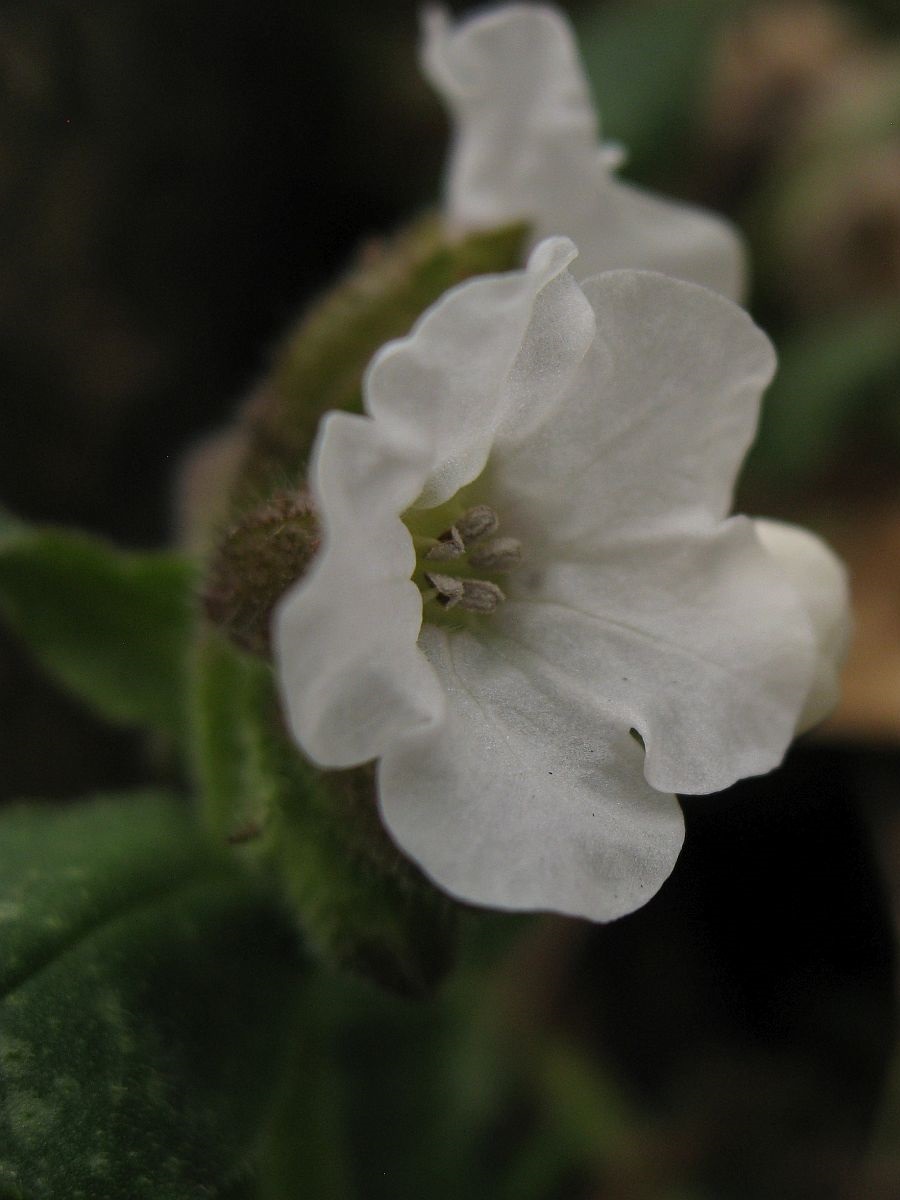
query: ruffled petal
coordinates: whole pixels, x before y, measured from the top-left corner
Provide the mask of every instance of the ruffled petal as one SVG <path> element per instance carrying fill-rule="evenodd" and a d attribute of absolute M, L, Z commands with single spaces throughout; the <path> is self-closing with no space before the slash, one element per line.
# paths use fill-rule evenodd
<path fill-rule="evenodd" d="M 589 211 L 575 216 L 559 229 L 574 239 L 579 248 L 577 272 L 579 278 L 618 268 L 635 268 L 655 271 L 707 287 L 733 300 L 740 300 L 745 293 L 746 257 L 741 239 L 726 220 L 716 214 L 656 196 L 642 189 L 609 176 Z M 551 232 L 550 223 L 540 222 L 536 230 L 538 237 Z"/>
<path fill-rule="evenodd" d="M 766 551 L 774 558 L 796 590 L 810 620 L 816 648 L 816 663 L 811 686 L 798 722 L 797 733 L 804 732 L 825 718 L 838 702 L 840 691 L 840 671 L 848 651 L 852 632 L 852 619 L 846 568 L 824 542 L 809 531 L 796 526 L 776 521 L 757 519 L 754 523 L 756 533 Z"/>
<path fill-rule="evenodd" d="M 422 59 L 424 73 L 446 100 L 456 124 L 447 183 L 447 210 L 450 223 L 463 228 L 484 227 L 589 206 L 606 171 L 597 152 L 597 120 L 571 28 L 561 13 L 548 7 L 514 4 L 495 9 L 454 26 L 443 9 L 426 13 Z M 562 224 L 551 232 L 564 232 Z"/>
<path fill-rule="evenodd" d="M 652 273 L 620 270 L 591 278 L 582 285 L 595 313 L 597 336 L 552 417 L 519 441 L 498 439 L 492 464 L 496 503 L 549 543 L 582 553 L 630 540 L 714 524 L 730 511 L 735 477 L 756 430 L 761 396 L 774 371 L 775 355 L 767 338 L 740 307 L 705 288 Z"/>
<path fill-rule="evenodd" d="M 516 641 L 594 696 L 597 703 L 640 732 L 646 746 L 645 778 L 656 789 L 685 793 L 709 793 L 777 766 L 788 747 L 808 693 L 814 666 L 814 647 L 809 622 L 795 590 L 771 556 L 762 550 L 751 521 L 737 516 L 712 531 L 616 548 L 597 561 L 561 561 L 508 577 L 508 600 L 493 617 L 497 635 Z"/>
<path fill-rule="evenodd" d="M 430 508 L 445 501 L 482 472 L 499 428 L 510 426 L 522 430 L 540 421 L 556 406 L 594 337 L 594 318 L 588 301 L 566 268 L 578 252 L 567 238 L 552 238 L 535 248 L 525 270 L 471 280 L 449 291 L 418 320 L 411 334 L 382 348 L 373 360 L 364 382 L 365 408 L 385 427 L 396 429 L 400 438 L 424 439 L 430 447 L 430 468 L 417 505 Z"/>
<path fill-rule="evenodd" d="M 437 677 L 416 644 L 422 617 L 421 594 L 411 579 L 415 558 L 411 537 L 399 517 L 421 489 L 427 471 L 427 450 L 366 418 L 335 412 L 324 419 L 314 451 L 310 480 L 324 525 L 323 545 L 308 575 L 286 594 L 275 613 L 273 640 L 280 689 L 292 734 L 311 759 L 323 767 L 346 767 L 375 758 L 400 735 L 439 723 L 444 710 L 444 698 Z"/>
<path fill-rule="evenodd" d="M 683 840 L 683 820 L 675 798 L 655 791 L 643 781 L 641 750 L 622 725 L 607 718 L 577 684 L 546 670 L 543 661 L 499 640 L 447 633 L 425 626 L 421 641 L 447 692 L 448 714 L 442 728 L 403 739 L 386 752 L 379 770 L 379 796 L 384 821 L 399 845 L 441 886 L 461 899 L 503 909 L 550 910 L 606 922 L 645 904 L 671 872 Z"/>
<path fill-rule="evenodd" d="M 571 27 L 558 10 L 538 5 L 514 4 L 453 24 L 442 10 L 427 13 L 422 54 L 424 72 L 444 98 L 453 116 L 454 137 L 448 172 L 446 209 L 449 223 L 456 228 L 486 228 L 519 219 L 531 221 L 534 240 L 563 233 L 577 242 L 581 253 L 576 272 L 579 279 L 599 271 L 628 267 L 651 269 L 708 286 L 736 300 L 743 294 L 744 254 L 739 235 L 724 219 L 691 207 L 662 200 L 613 178 L 614 155 L 598 144 L 597 119 Z"/>

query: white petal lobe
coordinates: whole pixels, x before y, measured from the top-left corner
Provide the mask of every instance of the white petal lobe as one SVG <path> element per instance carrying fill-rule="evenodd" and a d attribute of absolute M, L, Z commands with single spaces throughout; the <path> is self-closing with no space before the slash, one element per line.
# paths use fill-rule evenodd
<path fill-rule="evenodd" d="M 422 316 L 409 336 L 386 345 L 371 363 L 365 382 L 366 406 L 378 422 L 408 438 L 428 438 L 432 463 L 418 503 L 426 508 L 442 503 L 482 473 L 499 427 L 526 428 L 557 404 L 595 334 L 593 314 L 586 297 L 566 269 L 577 252 L 568 238 L 552 238 L 535 247 L 526 270 L 471 280 L 451 290 Z"/>
<path fill-rule="evenodd" d="M 846 569 L 834 553 L 814 534 L 797 526 L 775 521 L 757 519 L 754 523 L 756 534 L 765 549 L 779 565 L 797 592 L 810 620 L 816 648 L 816 663 L 812 683 L 797 725 L 797 733 L 804 732 L 824 719 L 835 706 L 839 698 L 840 670 L 848 650 L 852 632 L 852 622 Z"/>
<path fill-rule="evenodd" d="M 339 413 L 324 419 L 314 456 L 311 481 L 324 523 L 324 544 L 308 575 L 286 594 L 276 611 L 273 629 L 281 692 L 292 732 L 305 752 L 321 766 L 346 767 L 373 759 L 403 732 L 433 725 L 443 714 L 444 700 L 437 678 L 416 644 L 422 616 L 422 596 L 410 578 L 415 558 L 411 538 L 398 516 L 422 488 L 427 460 L 421 448 L 388 434 L 368 418 Z"/>
<path fill-rule="evenodd" d="M 453 119 L 454 137 L 447 178 L 447 217 L 452 228 L 487 228 L 522 218 L 532 223 L 534 240 L 561 233 L 573 238 L 580 247 L 579 277 L 621 266 L 659 270 L 712 288 L 738 300 L 744 288 L 744 256 L 739 236 L 725 220 L 684 205 L 664 201 L 617 181 L 612 173 L 618 163 L 616 149 L 597 145 L 597 119 L 571 27 L 559 11 L 542 5 L 510 4 L 453 24 L 442 11 L 427 14 L 422 54 L 423 70 L 447 103 Z"/>
<path fill-rule="evenodd" d="M 733 300 L 739 300 L 744 296 L 747 270 L 743 246 L 733 227 L 723 218 L 688 205 L 663 198 L 609 176 L 589 211 L 566 222 L 559 229 L 573 238 L 580 250 L 578 265 L 579 278 L 618 268 L 647 269 L 705 286 Z M 549 233 L 549 228 L 542 226 L 538 233 Z"/>
<path fill-rule="evenodd" d="M 422 62 L 425 73 L 444 96 L 457 124 L 448 182 L 448 217 L 460 228 L 485 227 L 590 202 L 603 172 L 597 151 L 597 122 L 570 26 L 558 11 L 544 6 L 515 4 L 504 6 L 453 27 L 443 12 L 431 12 L 426 19 Z"/>
<path fill-rule="evenodd" d="M 380 802 L 385 823 L 400 846 L 441 886 L 462 899 L 499 908 L 549 910 L 605 921 L 626 914 L 648 901 L 671 871 L 683 840 L 683 821 L 675 798 L 650 789 L 641 777 L 641 751 L 626 730 L 585 703 L 577 688 L 560 689 L 558 681 L 542 674 L 539 663 L 503 644 L 425 627 L 422 643 L 446 690 L 449 712 L 442 728 L 402 739 L 383 757 L 379 774 Z"/>
<path fill-rule="evenodd" d="M 768 339 L 739 307 L 708 289 L 648 272 L 616 271 L 593 277 L 582 284 L 594 312 L 597 335 L 554 413 L 522 444 L 499 440 L 495 449 L 496 503 L 520 514 L 523 525 L 544 532 L 553 545 L 588 547 L 597 552 L 611 544 L 716 522 L 730 510 L 737 471 L 756 431 L 761 395 L 774 370 L 775 357 Z"/>
<path fill-rule="evenodd" d="M 521 580 L 510 575 L 509 600 L 494 620 L 499 632 L 540 657 L 595 698 L 596 704 L 618 714 L 625 728 L 635 726 L 646 743 L 645 775 L 653 788 L 682 793 L 708 793 L 777 766 L 788 747 L 812 677 L 814 650 L 809 623 L 796 593 L 772 559 L 762 551 L 749 520 L 734 517 L 715 531 L 619 548 L 597 561 L 557 561 Z"/>

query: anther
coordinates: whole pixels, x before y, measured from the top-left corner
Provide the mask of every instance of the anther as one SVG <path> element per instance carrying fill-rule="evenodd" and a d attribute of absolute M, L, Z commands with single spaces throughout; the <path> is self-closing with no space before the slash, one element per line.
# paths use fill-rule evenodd
<path fill-rule="evenodd" d="M 465 552 L 465 545 L 455 525 L 440 536 L 437 541 L 425 554 L 425 559 L 436 561 L 447 561 L 458 558 Z"/>
<path fill-rule="evenodd" d="M 523 555 L 521 543 L 516 539 L 508 537 L 501 537 L 477 544 L 469 554 L 469 561 L 472 567 L 483 570 L 502 572 L 509 571 L 521 564 Z"/>
<path fill-rule="evenodd" d="M 455 527 L 466 546 L 479 539 L 493 534 L 499 526 L 499 520 L 495 511 L 486 505 L 477 505 L 466 511 L 457 521 Z"/>
<path fill-rule="evenodd" d="M 462 582 L 462 596 L 453 603 L 458 603 L 460 608 L 466 611 L 485 614 L 494 612 L 500 603 L 505 600 L 505 596 L 501 589 L 493 583 L 488 581 L 467 579 Z"/>
<path fill-rule="evenodd" d="M 463 600 L 464 594 L 464 582 L 458 578 L 430 572 L 426 572 L 425 577 L 428 582 L 437 592 L 436 600 L 444 607 L 450 608 Z"/>

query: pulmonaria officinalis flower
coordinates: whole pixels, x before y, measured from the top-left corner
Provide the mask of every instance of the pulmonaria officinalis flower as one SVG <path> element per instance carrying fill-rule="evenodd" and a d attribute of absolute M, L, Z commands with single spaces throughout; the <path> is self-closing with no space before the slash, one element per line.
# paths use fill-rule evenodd
<path fill-rule="evenodd" d="M 323 546 L 308 575 L 287 593 L 275 614 L 274 643 L 283 700 L 296 741 L 322 767 L 347 767 L 377 758 L 379 808 L 395 840 L 447 891 L 466 900 L 501 908 L 554 910 L 607 921 L 641 906 L 665 880 L 679 853 L 684 826 L 674 792 L 707 793 L 778 765 L 804 713 L 820 709 L 839 655 L 846 601 L 842 571 L 822 544 L 804 532 L 770 526 L 771 554 L 753 521 L 728 515 L 735 475 L 755 430 L 761 394 L 775 369 L 771 344 L 740 308 L 708 289 L 653 273 L 614 270 L 578 284 L 567 269 L 577 253 L 569 239 L 552 237 L 535 248 L 526 270 L 471 280 L 450 291 L 422 316 L 409 336 L 381 348 L 366 373 L 364 416 L 333 412 L 321 423 L 309 477 L 323 523 Z"/>
<path fill-rule="evenodd" d="M 440 8 L 427 12 L 422 59 L 425 73 L 444 98 L 454 119 L 454 142 L 448 172 L 446 211 L 450 226 L 461 230 L 489 228 L 522 218 L 532 224 L 535 242 L 550 234 L 570 236 L 579 247 L 578 275 L 586 276 L 602 270 L 630 267 L 656 270 L 706 285 L 736 300 L 742 294 L 744 269 L 743 251 L 737 234 L 722 218 L 666 200 L 617 179 L 614 172 L 624 156 L 618 147 L 598 144 L 598 123 L 571 29 L 565 17 L 555 8 L 514 3 L 453 24 Z"/>

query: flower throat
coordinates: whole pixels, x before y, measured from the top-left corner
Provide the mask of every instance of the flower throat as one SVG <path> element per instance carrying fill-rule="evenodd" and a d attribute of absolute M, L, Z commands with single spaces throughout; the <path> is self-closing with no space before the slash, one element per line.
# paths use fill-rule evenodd
<path fill-rule="evenodd" d="M 426 612 L 427 620 L 449 610 L 485 615 L 492 613 L 505 599 L 505 594 L 491 576 L 502 576 L 519 566 L 523 558 L 521 543 L 513 537 L 497 536 L 500 523 L 496 512 L 487 505 L 479 504 L 466 509 L 437 534 L 422 528 L 427 520 L 434 530 L 444 524 L 446 517 L 442 509 L 440 523 L 435 521 L 439 511 L 422 511 L 406 514 L 405 520 L 412 533 L 418 561 L 413 577 L 423 594 L 423 603 L 432 609 Z"/>

